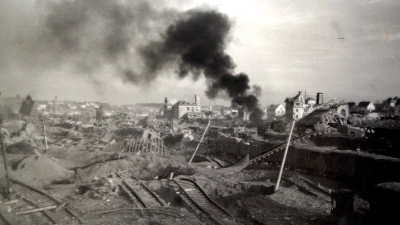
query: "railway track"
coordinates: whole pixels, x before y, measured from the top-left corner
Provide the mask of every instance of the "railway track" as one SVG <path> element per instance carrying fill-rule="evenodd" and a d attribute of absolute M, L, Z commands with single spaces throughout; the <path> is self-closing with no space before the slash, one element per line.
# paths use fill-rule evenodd
<path fill-rule="evenodd" d="M 13 204 L 9 204 L 6 210 L 2 207 L 0 218 L 7 224 L 11 225 L 28 224 L 81 224 L 82 222 L 80 218 L 74 212 L 67 208 L 62 206 L 60 201 L 49 195 L 31 186 L 16 180 L 11 180 L 13 192 L 16 193 L 17 199 Z"/>
<path fill-rule="evenodd" d="M 144 183 L 140 181 L 135 178 L 124 175 L 120 173 L 117 173 L 117 176 L 121 178 L 122 181 L 120 185 L 124 192 L 128 194 L 130 198 L 138 208 L 144 208 L 165 207 L 166 203 L 155 193 L 148 188 Z"/>
<path fill-rule="evenodd" d="M 188 206 L 192 210 L 202 219 L 207 223 L 226 225 L 232 224 L 242 224 L 241 222 L 235 221 L 231 214 L 225 210 L 209 197 L 199 185 L 195 182 L 189 179 L 183 178 L 176 180 L 170 180 L 181 190 L 180 195 L 183 200 Z"/>
<path fill-rule="evenodd" d="M 331 200 L 331 194 L 332 190 L 325 187 L 319 184 L 315 184 L 315 183 L 301 176 L 296 176 L 298 177 L 283 177 L 284 180 L 295 185 L 296 186 L 302 191 L 317 198 L 330 202 Z"/>
<path fill-rule="evenodd" d="M 250 158 L 249 165 L 254 164 L 261 161 L 266 158 L 273 154 L 274 154 L 285 149 L 286 145 L 286 142 L 266 151 L 251 159 Z M 293 144 L 301 141 L 309 137 L 322 134 L 322 132 L 314 132 L 292 139 L 289 144 Z"/>
<path fill-rule="evenodd" d="M 68 206 L 85 214 L 84 218 L 89 220 L 97 217 L 100 215 L 104 215 L 114 213 L 130 213 L 144 219 L 158 217 L 163 214 L 175 217 L 179 217 L 175 212 L 171 212 L 171 209 L 167 208 L 167 204 L 158 194 L 154 192 L 143 182 L 135 178 L 124 174 L 124 172 L 114 172 L 112 178 L 114 184 L 118 186 L 119 192 L 123 193 L 127 199 L 122 200 L 125 202 L 116 202 L 116 205 L 120 205 L 123 207 L 115 207 L 115 205 L 97 205 L 88 210 L 86 206 L 88 204 L 93 204 L 95 200 L 89 196 L 94 192 L 87 191 L 79 198 L 71 202 Z M 125 200 L 128 200 L 129 204 L 126 204 Z"/>

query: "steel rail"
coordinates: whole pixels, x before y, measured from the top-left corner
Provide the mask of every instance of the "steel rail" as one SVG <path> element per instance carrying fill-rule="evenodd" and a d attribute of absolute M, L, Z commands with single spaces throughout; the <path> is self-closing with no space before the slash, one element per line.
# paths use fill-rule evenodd
<path fill-rule="evenodd" d="M 158 196 L 149 189 L 144 183 L 140 182 L 139 182 L 144 188 L 149 194 L 150 192 L 150 194 L 163 208 L 165 205 Z"/>
<path fill-rule="evenodd" d="M 10 179 L 13 183 L 19 185 L 25 189 L 42 196 L 44 196 L 45 199 L 52 201 L 56 204 L 59 205 L 61 202 L 52 196 L 45 193 L 36 188 L 22 182 L 14 179 Z M 65 210 L 66 214 L 71 216 L 79 221 L 79 223 L 83 223 L 81 219 L 73 212 L 68 208 L 66 207 L 62 208 Z M 34 197 L 32 196 L 31 198 L 24 196 L 21 197 L 26 201 L 30 201 L 32 205 L 33 204 L 37 206 L 39 204 L 37 204 L 33 201 L 37 200 L 39 200 L 42 198 L 39 196 Z"/>
<path fill-rule="evenodd" d="M 47 212 L 45 211 L 41 211 L 41 213 L 55 224 L 57 224 L 57 223 L 56 219 Z M 40 208 L 40 206 L 32 201 L 24 197 L 22 197 L 22 201 L 23 200 L 29 204 L 38 208 Z"/>
<path fill-rule="evenodd" d="M 298 178 L 302 180 L 315 189 L 326 195 L 326 196 L 331 197 L 332 194 L 332 190 L 328 188 L 326 188 L 320 185 L 321 184 L 316 184 L 310 180 L 301 176 L 297 176 L 300 177 Z"/>
<path fill-rule="evenodd" d="M 313 186 L 306 182 L 304 183 L 303 184 L 297 181 L 287 178 L 282 178 L 285 180 L 295 185 L 301 190 L 317 198 L 323 199 L 324 201 L 331 202 L 330 195 L 328 196 L 324 193 L 323 195 L 321 192 L 321 194 L 316 190 L 315 189 Z"/>
<path fill-rule="evenodd" d="M 141 199 L 140 195 L 136 190 L 135 192 L 131 186 L 130 188 L 130 182 L 125 179 L 129 179 L 128 178 L 133 180 L 137 182 L 143 190 L 157 202 L 160 206 L 165 207 L 165 205 L 159 197 L 152 191 L 142 182 L 135 177 L 128 177 L 121 174 L 121 172 L 116 172 L 117 176 L 122 179 L 124 185 L 125 184 L 133 193 L 133 194 L 137 199 L 145 208 L 149 208 L 149 205 L 145 203 L 146 202 L 142 199 Z"/>
<path fill-rule="evenodd" d="M 131 190 L 126 183 L 123 182 L 120 186 L 124 192 L 128 195 L 130 199 L 133 203 L 134 204 L 139 208 L 141 208 L 140 205 L 144 206 L 139 202 L 137 196 L 134 195 Z"/>
<path fill-rule="evenodd" d="M 11 181 L 15 184 L 17 184 L 29 189 L 34 192 L 36 192 L 42 195 L 47 197 L 57 203 L 60 203 L 60 201 L 49 195 L 43 192 L 36 188 L 22 182 L 14 179 L 11 179 Z"/>
<path fill-rule="evenodd" d="M 179 188 L 180 189 L 185 193 L 185 197 L 182 196 L 183 200 L 186 200 L 191 202 L 186 202 L 192 210 L 196 212 L 198 214 L 203 213 L 209 215 L 210 215 L 207 211 L 200 206 L 194 199 L 192 199 L 182 186 L 175 180 L 169 180 L 176 184 Z"/>
<path fill-rule="evenodd" d="M 126 178 L 118 173 L 116 173 L 118 177 L 122 179 L 123 183 L 124 184 L 125 184 L 127 188 L 131 193 L 138 201 L 144 208 L 148 208 L 147 206 L 143 200 L 139 195 L 129 184 L 130 183 L 123 178 Z M 125 190 L 123 191 L 127 192 L 127 190 Z M 128 193 L 127 193 L 128 195 L 130 194 Z"/>
<path fill-rule="evenodd" d="M 275 153 L 285 149 L 286 143 L 283 143 L 281 144 L 260 154 L 253 158 L 249 161 L 249 165 L 250 165 L 267 157 Z M 293 139 L 293 140 L 290 141 L 291 144 L 306 138 L 324 133 L 322 132 L 313 132 Z"/>
<path fill-rule="evenodd" d="M 232 217 L 232 215 L 224 209 L 207 195 L 205 191 L 195 182 L 189 179 L 185 178 L 181 178 L 180 180 L 182 181 L 186 181 L 190 183 L 202 194 L 204 198 L 208 200 L 214 206 L 219 209 L 219 211 L 223 213 L 223 214 L 227 216 Z"/>
<path fill-rule="evenodd" d="M 187 202 L 190 207 L 196 212 L 205 214 L 209 216 L 209 218 L 220 224 L 222 223 L 217 218 L 221 216 L 227 216 L 232 218 L 232 215 L 225 210 L 209 197 L 201 187 L 195 182 L 189 179 L 183 178 L 179 180 L 170 180 L 173 182 L 180 188 L 190 202 L 190 203 Z M 188 193 L 187 189 L 193 190 L 197 190 L 200 195 L 193 196 Z"/>

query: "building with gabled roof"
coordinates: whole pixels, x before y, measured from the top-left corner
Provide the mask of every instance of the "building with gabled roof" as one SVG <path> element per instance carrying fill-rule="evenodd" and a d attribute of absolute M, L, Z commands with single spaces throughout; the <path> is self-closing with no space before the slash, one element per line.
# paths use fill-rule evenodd
<path fill-rule="evenodd" d="M 269 118 L 280 117 L 285 115 L 286 113 L 285 107 L 283 105 L 279 104 L 273 104 L 268 107 L 264 109 L 266 117 Z"/>
<path fill-rule="evenodd" d="M 305 102 L 304 97 L 303 97 L 301 92 L 299 92 L 298 95 L 295 96 L 291 98 L 286 98 L 285 100 L 285 104 L 286 118 L 290 120 L 295 119 L 299 119 L 303 117 L 304 110 L 305 106 Z"/>

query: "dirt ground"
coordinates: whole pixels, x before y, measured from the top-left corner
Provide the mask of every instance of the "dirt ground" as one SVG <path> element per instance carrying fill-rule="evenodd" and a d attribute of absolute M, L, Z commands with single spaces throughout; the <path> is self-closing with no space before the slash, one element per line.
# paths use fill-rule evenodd
<path fill-rule="evenodd" d="M 111 144 L 133 138 L 139 129 L 119 129 L 115 128 L 87 131 L 53 127 L 48 128 L 48 148 L 45 152 L 44 137 L 41 128 L 19 126 L 9 123 L 6 127 L 10 132 L 4 132 L 8 170 L 10 178 L 30 185 L 52 196 L 77 214 L 84 224 L 193 224 L 210 224 L 210 221 L 193 211 L 182 199 L 170 179 L 189 178 L 194 181 L 205 191 L 207 195 L 234 217 L 227 220 L 223 218 L 225 224 L 260 224 L 283 225 L 344 224 L 331 213 L 331 200 L 311 193 L 295 184 L 294 180 L 298 179 L 298 172 L 285 169 L 278 191 L 274 191 L 278 176 L 279 167 L 273 166 L 262 169 L 245 169 L 239 166 L 221 169 L 219 164 L 201 157 L 195 157 L 192 163 L 187 165 L 203 131 L 194 134 L 184 127 L 172 127 L 164 140 L 168 148 L 168 154 L 161 154 L 156 152 L 140 151 L 123 153 L 119 152 L 107 152 L 103 149 Z M 165 203 L 163 207 L 138 208 L 127 193 L 121 189 L 121 179 L 119 173 L 145 185 Z M 19 209 L 2 203 L 15 199 L 17 192 L 10 195 L 1 195 L 0 212 L 12 218 Z M 302 174 L 302 176 L 333 189 L 341 188 L 339 184 L 321 177 Z M 3 193 L 8 189 L 4 165 L 4 159 L 0 156 L 0 183 Z M 202 145 L 199 152 L 212 152 L 213 148 L 207 149 L 207 145 Z M 61 224 L 78 224 L 78 221 L 69 221 L 64 219 Z M 27 215 L 24 224 L 36 223 Z"/>
<path fill-rule="evenodd" d="M 133 207 L 126 197 L 120 192 L 105 191 L 97 196 L 93 194 L 88 198 L 76 209 L 84 219 L 86 224 L 188 224 L 188 220 L 196 220 L 199 224 L 203 224 L 178 198 L 168 184 L 168 177 L 170 172 L 174 172 L 175 178 L 184 177 L 191 177 L 213 198 L 236 218 L 246 224 L 334 224 L 335 220 L 330 214 L 331 206 L 330 202 L 307 194 L 291 183 L 283 180 L 277 192 L 271 193 L 278 175 L 278 170 L 245 170 L 231 174 L 223 174 L 216 172 L 217 164 L 210 162 L 195 162 L 187 166 L 188 158 L 177 154 L 168 156 L 137 154 L 120 154 L 116 157 L 111 157 L 114 153 L 106 153 L 96 150 L 91 151 L 75 149 L 64 149 L 55 147 L 40 155 L 33 152 L 31 148 L 23 152 L 8 154 L 8 164 L 11 178 L 30 184 L 63 201 L 79 200 L 86 193 L 80 189 L 80 184 L 88 183 L 110 177 L 112 173 L 124 171 L 129 175 L 145 182 L 149 188 L 161 196 L 170 205 L 164 209 L 174 216 L 163 215 L 155 213 L 151 217 L 145 216 L 134 210 L 123 210 L 99 214 L 100 212 Z M 285 171 L 284 177 L 295 176 L 295 172 Z M 4 170 L 0 170 L 0 177 L 5 177 Z M 5 179 L 1 179 L 3 189 L 5 186 Z M 4 167 L 2 158 L 0 167 Z"/>

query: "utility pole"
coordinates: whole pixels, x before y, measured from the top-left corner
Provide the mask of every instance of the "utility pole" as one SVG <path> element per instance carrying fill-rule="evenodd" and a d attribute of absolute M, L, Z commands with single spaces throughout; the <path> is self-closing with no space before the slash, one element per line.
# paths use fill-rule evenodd
<path fill-rule="evenodd" d="M 201 143 L 207 131 L 210 124 L 210 119 L 208 123 L 208 124 L 198 144 L 189 162 L 187 166 L 190 166 L 191 163 Z"/>
<path fill-rule="evenodd" d="M 280 169 L 280 170 L 276 186 L 275 187 L 275 191 L 277 191 L 279 187 L 279 186 L 283 171 L 286 159 L 289 147 L 292 134 L 294 129 L 295 121 L 294 119 L 293 122 L 290 133 L 288 138 L 287 143 L 285 150 L 284 155 Z"/>
<path fill-rule="evenodd" d="M 47 152 L 48 148 L 47 139 L 46 130 L 45 119 L 44 114 L 42 118 L 43 124 L 43 129 L 44 137 L 45 147 L 45 151 L 43 152 Z"/>

